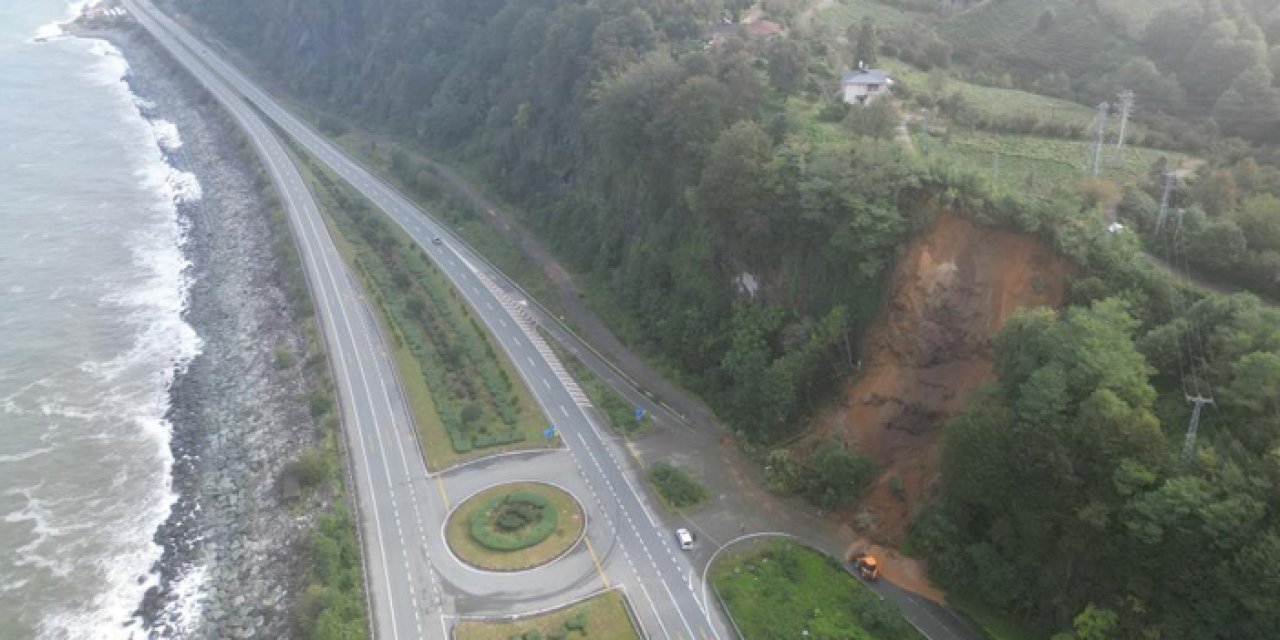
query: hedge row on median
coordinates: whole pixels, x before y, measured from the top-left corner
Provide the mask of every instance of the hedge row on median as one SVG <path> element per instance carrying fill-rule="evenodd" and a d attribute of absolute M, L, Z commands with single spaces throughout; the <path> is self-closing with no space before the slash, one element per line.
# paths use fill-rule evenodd
<path fill-rule="evenodd" d="M 486 548 L 497 551 L 514 551 L 531 547 L 545 540 L 558 527 L 558 513 L 550 501 L 537 493 L 520 491 L 495 498 L 471 515 L 469 533 L 473 539 Z"/>

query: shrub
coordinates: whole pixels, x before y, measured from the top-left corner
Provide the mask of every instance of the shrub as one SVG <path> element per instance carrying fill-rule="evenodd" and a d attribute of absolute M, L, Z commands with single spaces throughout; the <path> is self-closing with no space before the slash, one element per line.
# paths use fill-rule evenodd
<path fill-rule="evenodd" d="M 647 476 L 653 486 L 667 503 L 674 508 L 685 508 L 699 504 L 709 496 L 706 489 L 699 481 L 686 471 L 665 462 L 660 462 L 651 466 L 647 472 Z"/>
<path fill-rule="evenodd" d="M 558 527 L 558 513 L 548 499 L 538 494 L 526 491 L 516 492 L 495 498 L 471 515 L 469 532 L 472 539 L 486 548 L 498 551 L 514 551 L 530 547 L 544 541 Z"/>
<path fill-rule="evenodd" d="M 332 400 L 328 395 L 320 391 L 315 391 L 310 396 L 308 400 L 309 409 L 310 413 L 313 418 L 318 418 L 330 412 L 332 408 Z"/>
<path fill-rule="evenodd" d="M 329 475 L 330 467 L 327 456 L 318 448 L 312 447 L 307 449 L 295 460 L 289 465 L 289 470 L 298 480 L 301 485 L 308 488 L 318 487 Z"/>
<path fill-rule="evenodd" d="M 833 508 L 847 505 L 855 499 L 865 488 L 874 474 L 874 468 L 869 461 L 835 443 L 828 443 L 816 451 L 810 459 L 810 470 L 804 496 L 814 503 L 825 508 Z"/>

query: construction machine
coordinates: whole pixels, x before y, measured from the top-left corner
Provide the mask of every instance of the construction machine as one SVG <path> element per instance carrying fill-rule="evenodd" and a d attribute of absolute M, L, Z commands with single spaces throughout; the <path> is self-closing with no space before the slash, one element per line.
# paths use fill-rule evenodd
<path fill-rule="evenodd" d="M 862 579 L 869 581 L 874 581 L 878 580 L 881 574 L 881 569 L 877 558 L 867 553 L 858 553 L 853 556 L 852 560 L 857 576 Z"/>

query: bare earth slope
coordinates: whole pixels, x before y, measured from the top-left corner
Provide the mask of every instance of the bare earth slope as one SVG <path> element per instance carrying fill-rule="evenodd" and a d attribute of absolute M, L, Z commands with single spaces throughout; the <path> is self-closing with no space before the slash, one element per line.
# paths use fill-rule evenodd
<path fill-rule="evenodd" d="M 982 227 L 954 213 L 942 213 L 930 231 L 912 242 L 894 270 L 883 318 L 866 334 L 861 376 L 847 387 L 838 404 L 817 418 L 817 435 L 842 440 L 885 470 L 859 506 L 840 517 L 874 539 L 890 543 L 902 543 L 913 508 L 935 480 L 941 425 L 963 407 L 966 394 L 993 376 L 987 345 L 991 336 L 1017 308 L 1061 305 L 1071 265 L 1037 238 L 1009 231 Z M 901 478 L 901 496 L 895 495 L 893 476 Z"/>

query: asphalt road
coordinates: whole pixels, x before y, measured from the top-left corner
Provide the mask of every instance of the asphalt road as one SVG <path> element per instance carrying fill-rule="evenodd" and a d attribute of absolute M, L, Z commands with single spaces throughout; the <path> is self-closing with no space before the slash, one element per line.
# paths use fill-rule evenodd
<path fill-rule="evenodd" d="M 419 485 L 406 479 L 426 476 L 395 380 L 394 371 L 369 308 L 329 236 L 312 195 L 282 145 L 259 116 L 184 49 L 176 46 L 132 5 L 136 15 L 190 72 L 229 110 L 253 144 L 268 171 L 286 209 L 302 257 L 329 352 L 346 433 L 364 527 L 367 579 L 375 606 L 375 624 L 384 637 L 445 637 L 441 623 L 429 625 L 427 613 L 440 604 L 440 584 L 429 562 L 418 561 L 428 529 L 435 530 L 419 505 Z"/>
<path fill-rule="evenodd" d="M 705 608 L 693 587 L 698 582 L 688 558 L 673 545 L 671 532 L 656 519 L 646 497 L 636 489 L 641 479 L 619 446 L 599 430 L 589 403 L 534 328 L 523 305 L 501 289 L 475 256 L 438 224 L 287 111 L 183 29 L 143 0 L 124 0 L 136 19 L 232 113 L 255 147 L 280 192 L 298 238 L 335 374 L 357 493 L 375 631 L 382 638 L 447 637 L 449 619 L 467 613 L 506 614 L 553 605 L 589 594 L 607 584 L 625 589 L 640 623 L 650 637 L 719 638 L 728 634 L 715 607 Z M 500 343 L 560 435 L 565 449 L 549 453 L 493 459 L 430 476 L 416 446 L 416 436 L 374 317 L 337 252 L 303 179 L 279 142 L 249 102 L 399 223 L 442 269 Z M 539 570 L 513 574 L 481 573 L 456 561 L 443 542 L 442 527 L 454 497 L 465 497 L 464 488 L 519 478 L 554 481 L 573 492 L 587 509 L 589 546 Z"/>

